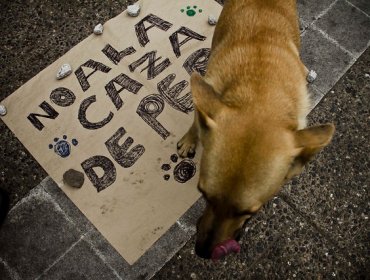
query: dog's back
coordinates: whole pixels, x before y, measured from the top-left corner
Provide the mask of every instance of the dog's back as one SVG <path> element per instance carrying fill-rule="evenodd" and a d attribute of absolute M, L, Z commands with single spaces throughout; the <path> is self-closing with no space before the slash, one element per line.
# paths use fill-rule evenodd
<path fill-rule="evenodd" d="M 305 126 L 304 118 L 307 113 L 308 103 L 305 78 L 306 70 L 299 57 L 299 29 L 294 0 L 228 0 L 220 17 L 220 21 L 216 28 L 212 45 L 212 52 L 209 64 L 209 70 L 205 78 L 214 86 L 215 91 L 221 95 L 228 102 L 244 106 L 251 116 L 255 107 L 257 111 L 259 119 L 263 118 L 261 106 L 262 103 L 266 112 L 280 114 L 282 118 L 286 118 L 288 112 L 281 110 L 282 106 L 289 111 L 288 115 L 299 116 L 296 120 L 287 120 L 294 126 L 301 128 Z M 266 102 L 266 98 L 270 98 L 270 102 Z M 266 108 L 269 104 L 272 108 Z"/>
<path fill-rule="evenodd" d="M 238 39 L 247 40 L 252 40 L 257 37 L 262 37 L 265 31 L 269 32 L 276 37 L 284 36 L 293 39 L 298 49 L 299 47 L 299 30 L 296 12 L 296 5 L 294 0 L 228 0 L 225 5 L 218 25 L 217 26 L 213 42 L 214 43 L 213 48 L 224 39 L 226 39 L 231 43 L 238 43 Z M 231 36 L 228 36 L 231 32 L 235 34 Z M 239 33 L 239 37 L 237 37 L 236 33 Z"/>

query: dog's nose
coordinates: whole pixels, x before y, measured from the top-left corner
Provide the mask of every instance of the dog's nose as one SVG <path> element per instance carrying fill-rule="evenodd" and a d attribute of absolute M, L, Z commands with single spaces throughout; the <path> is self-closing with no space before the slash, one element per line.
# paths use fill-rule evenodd
<path fill-rule="evenodd" d="M 211 250 L 205 246 L 198 242 L 197 242 L 195 246 L 195 253 L 200 257 L 206 259 L 210 259 L 211 257 Z"/>

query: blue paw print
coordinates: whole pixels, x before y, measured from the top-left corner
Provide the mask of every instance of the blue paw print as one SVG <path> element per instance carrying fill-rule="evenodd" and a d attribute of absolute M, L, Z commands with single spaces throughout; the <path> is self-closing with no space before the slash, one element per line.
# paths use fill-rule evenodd
<path fill-rule="evenodd" d="M 63 158 L 65 158 L 69 156 L 71 152 L 71 145 L 67 140 L 67 136 L 65 135 L 63 135 L 63 139 L 55 138 L 54 139 L 54 144 L 49 144 L 49 149 L 53 149 L 54 147 L 54 152 L 58 155 Z M 78 141 L 76 139 L 72 139 L 72 141 L 71 141 L 74 147 L 78 145 Z"/>

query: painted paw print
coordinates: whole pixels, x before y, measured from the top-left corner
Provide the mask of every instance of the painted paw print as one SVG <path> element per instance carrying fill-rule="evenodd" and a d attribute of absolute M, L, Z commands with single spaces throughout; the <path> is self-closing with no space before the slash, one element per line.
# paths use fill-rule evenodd
<path fill-rule="evenodd" d="M 65 158 L 69 156 L 71 152 L 71 145 L 67 140 L 67 136 L 65 135 L 63 135 L 63 139 L 55 138 L 54 139 L 54 144 L 49 144 L 49 149 L 53 149 L 54 147 L 54 152 L 58 155 L 63 158 Z M 78 145 L 78 141 L 76 139 L 72 139 L 72 141 L 71 141 L 73 146 L 77 146 Z"/>
<path fill-rule="evenodd" d="M 173 172 L 174 178 L 177 182 L 181 183 L 185 183 L 191 179 L 195 175 L 196 171 L 196 166 L 194 162 L 190 159 L 183 159 L 176 165 Z M 162 166 L 162 170 L 165 171 L 170 171 L 171 169 L 171 165 L 169 164 L 163 164 Z M 174 154 L 170 157 L 172 163 L 177 163 L 178 159 L 178 155 Z M 169 174 L 165 174 L 163 179 L 167 181 L 171 178 Z"/>
<path fill-rule="evenodd" d="M 198 8 L 198 7 L 194 5 L 195 6 L 187 6 L 187 8 L 185 9 L 181 9 L 182 14 L 183 13 L 186 12 L 186 13 L 189 17 L 193 17 L 194 16 L 198 13 L 202 13 L 203 11 L 203 10 Z"/>

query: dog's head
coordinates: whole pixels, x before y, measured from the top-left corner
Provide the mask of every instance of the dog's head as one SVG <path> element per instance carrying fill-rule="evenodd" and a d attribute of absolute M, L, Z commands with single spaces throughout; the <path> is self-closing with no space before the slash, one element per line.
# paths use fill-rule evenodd
<path fill-rule="evenodd" d="M 248 219 L 260 209 L 263 204 L 275 195 L 286 181 L 295 175 L 300 173 L 304 165 L 319 151 L 330 142 L 335 129 L 332 124 L 317 126 L 300 130 L 282 126 L 277 123 L 265 123 L 263 119 L 252 117 L 266 114 L 242 110 L 236 103 L 232 104 L 220 97 L 210 84 L 197 74 L 193 74 L 191 78 L 193 99 L 197 110 L 200 129 L 200 140 L 204 147 L 200 167 L 200 176 L 198 188 L 203 195 L 207 203 L 206 209 L 198 222 L 197 230 L 196 253 L 201 257 L 210 258 L 217 245 L 229 240 L 238 239 L 243 225 Z"/>

